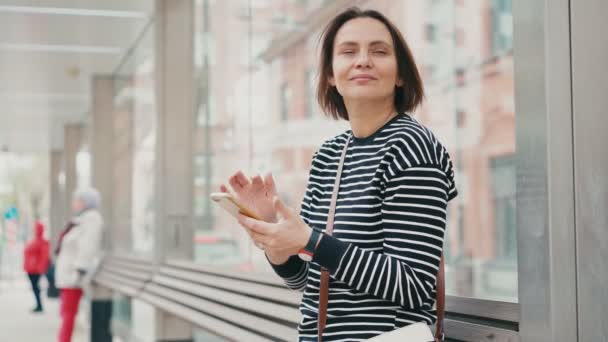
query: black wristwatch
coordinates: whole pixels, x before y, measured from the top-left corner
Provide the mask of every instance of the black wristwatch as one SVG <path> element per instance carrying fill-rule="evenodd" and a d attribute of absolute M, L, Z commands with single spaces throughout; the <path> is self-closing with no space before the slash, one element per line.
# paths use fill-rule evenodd
<path fill-rule="evenodd" d="M 320 236 L 321 238 L 321 233 L 315 229 L 312 229 L 312 232 L 310 236 L 309 240 L 304 248 L 299 251 L 298 254 L 299 258 L 303 260 L 308 262 L 312 261 L 316 249 L 317 241 L 318 243 Z"/>

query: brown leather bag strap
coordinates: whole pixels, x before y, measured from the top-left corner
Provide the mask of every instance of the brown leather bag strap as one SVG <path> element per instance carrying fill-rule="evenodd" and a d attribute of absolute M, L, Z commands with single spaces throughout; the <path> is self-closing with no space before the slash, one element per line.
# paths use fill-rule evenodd
<path fill-rule="evenodd" d="M 319 312 L 317 330 L 318 328 L 318 342 L 322 342 L 322 335 L 326 324 L 327 314 L 328 297 L 329 273 L 325 268 L 321 268 L 321 278 L 319 298 Z M 347 151 L 351 138 L 349 135 L 344 146 L 338 166 L 334 187 L 330 204 L 326 226 L 325 233 L 330 236 L 333 234 L 333 226 L 336 207 L 337 199 L 343 166 Z"/>
<path fill-rule="evenodd" d="M 437 316 L 436 329 L 435 340 L 438 342 L 443 341 L 443 323 L 445 315 L 445 273 L 444 258 L 442 253 L 439 269 L 436 280 L 436 312 Z"/>
<path fill-rule="evenodd" d="M 319 314 L 317 327 L 318 329 L 318 342 L 322 342 L 322 335 L 325 328 L 327 315 L 328 293 L 328 289 L 329 275 L 328 270 L 322 269 L 321 274 L 321 283 L 319 299 Z"/>

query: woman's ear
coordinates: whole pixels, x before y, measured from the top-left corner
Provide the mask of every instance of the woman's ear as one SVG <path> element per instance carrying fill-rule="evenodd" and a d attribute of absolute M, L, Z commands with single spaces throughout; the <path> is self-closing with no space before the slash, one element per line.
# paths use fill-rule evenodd
<path fill-rule="evenodd" d="M 334 77 L 333 76 L 329 76 L 328 78 L 328 82 L 330 85 L 335 87 L 336 86 Z"/>
<path fill-rule="evenodd" d="M 403 86 L 404 83 L 403 80 L 399 79 L 396 81 L 396 87 L 400 87 Z"/>

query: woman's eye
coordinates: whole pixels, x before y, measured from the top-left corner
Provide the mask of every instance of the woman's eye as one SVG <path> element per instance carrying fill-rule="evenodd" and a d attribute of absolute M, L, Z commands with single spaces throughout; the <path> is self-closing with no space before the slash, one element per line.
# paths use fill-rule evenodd
<path fill-rule="evenodd" d="M 346 54 L 351 54 L 355 52 L 352 50 L 345 50 L 341 53 Z"/>
<path fill-rule="evenodd" d="M 381 55 L 385 55 L 388 53 L 384 50 L 375 50 L 374 53 L 377 54 Z"/>

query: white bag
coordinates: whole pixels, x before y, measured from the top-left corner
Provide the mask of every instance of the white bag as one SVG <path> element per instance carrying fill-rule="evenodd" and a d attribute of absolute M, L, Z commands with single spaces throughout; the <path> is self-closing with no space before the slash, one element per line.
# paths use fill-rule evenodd
<path fill-rule="evenodd" d="M 421 322 L 417 323 L 411 324 L 405 327 L 394 330 L 377 336 L 367 340 L 367 341 L 372 342 L 434 342 L 435 340 L 430 328 L 427 324 Z"/>

